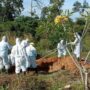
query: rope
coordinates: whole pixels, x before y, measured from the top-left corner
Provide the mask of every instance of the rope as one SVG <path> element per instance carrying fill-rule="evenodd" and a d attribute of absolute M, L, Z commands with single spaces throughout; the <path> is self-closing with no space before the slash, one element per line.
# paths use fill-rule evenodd
<path fill-rule="evenodd" d="M 52 53 L 49 52 L 50 53 L 46 55 L 39 59 L 42 59 L 56 52 L 58 50 L 55 49 L 50 52 Z M 53 51 L 54 52 L 52 52 L 52 51 Z"/>

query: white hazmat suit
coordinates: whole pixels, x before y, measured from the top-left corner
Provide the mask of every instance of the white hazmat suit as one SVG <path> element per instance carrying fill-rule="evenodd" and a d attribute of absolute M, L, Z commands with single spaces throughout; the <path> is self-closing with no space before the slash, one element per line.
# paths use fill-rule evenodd
<path fill-rule="evenodd" d="M 9 64 L 8 57 L 8 50 L 11 49 L 11 48 L 8 42 L 7 43 L 7 39 L 6 36 L 3 36 L 2 41 L 0 43 L 0 59 L 1 57 L 0 62 L 0 70 L 4 69 L 3 68 L 4 66 L 6 70 L 8 70 L 10 66 Z"/>
<path fill-rule="evenodd" d="M 32 68 L 36 68 L 37 67 L 36 63 L 36 59 L 37 53 L 35 47 L 32 45 L 35 43 L 30 43 L 30 44 L 26 49 L 26 53 L 27 51 L 28 58 L 30 61 L 31 66 Z"/>
<path fill-rule="evenodd" d="M 11 54 L 8 55 L 8 58 L 10 62 L 9 62 L 11 64 L 11 66 L 15 66 L 15 55 L 14 55 L 14 52 L 12 52 L 13 51 L 13 49 L 11 50 Z M 12 47 L 13 48 L 13 47 Z"/>
<path fill-rule="evenodd" d="M 58 43 L 57 47 L 58 53 L 58 57 L 65 56 L 66 54 L 66 46 L 64 44 L 64 40 L 62 40 Z"/>
<path fill-rule="evenodd" d="M 28 39 L 24 40 L 21 42 L 21 45 L 24 51 L 24 55 L 26 60 L 26 68 L 28 69 L 30 66 L 30 60 L 29 62 L 28 57 L 26 51 L 26 46 L 27 48 L 29 44 L 28 43 Z"/>
<path fill-rule="evenodd" d="M 14 47 L 13 45 L 12 52 L 14 54 L 15 62 L 15 70 L 16 74 L 20 73 L 20 71 L 21 69 L 23 73 L 24 72 L 26 71 L 26 63 L 25 59 L 26 61 L 24 54 L 25 53 L 22 46 L 21 47 L 20 39 L 18 38 L 16 38 L 16 45 Z"/>
<path fill-rule="evenodd" d="M 75 45 L 75 48 L 73 53 L 75 54 L 77 58 L 80 58 L 81 44 L 81 36 L 77 33 L 74 34 L 75 39 L 74 42 L 71 42 L 72 45 Z"/>
<path fill-rule="evenodd" d="M 21 45 L 23 44 L 25 48 L 26 47 L 29 45 L 28 40 L 29 42 L 28 38 L 24 40 L 22 40 Z"/>

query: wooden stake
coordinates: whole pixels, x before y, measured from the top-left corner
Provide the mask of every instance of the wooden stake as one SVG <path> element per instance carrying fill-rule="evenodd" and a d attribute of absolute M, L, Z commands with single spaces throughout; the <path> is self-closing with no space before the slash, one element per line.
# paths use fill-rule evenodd
<path fill-rule="evenodd" d="M 87 84 L 88 80 L 88 74 L 89 73 L 85 72 L 85 90 L 88 90 L 88 82 Z"/>

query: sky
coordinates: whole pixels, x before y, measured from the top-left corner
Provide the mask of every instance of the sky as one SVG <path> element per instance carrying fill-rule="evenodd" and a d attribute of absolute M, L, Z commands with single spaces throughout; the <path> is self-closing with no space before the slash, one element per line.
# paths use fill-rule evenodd
<path fill-rule="evenodd" d="M 24 5 L 24 11 L 22 12 L 22 15 L 24 15 L 27 16 L 30 15 L 30 8 L 31 8 L 31 0 L 23 0 L 23 5 Z M 41 2 L 40 5 L 41 7 L 48 6 L 49 5 L 49 0 L 39 0 Z M 38 7 L 38 13 L 40 15 L 40 12 L 41 10 L 40 7 Z M 33 6 L 37 5 L 35 2 L 33 2 Z M 34 0 L 33 0 L 34 1 Z M 44 4 L 44 5 L 43 4 Z M 43 6 L 42 6 L 43 5 Z"/>
<path fill-rule="evenodd" d="M 31 0 L 24 0 L 23 2 L 24 8 L 24 12 L 23 10 L 22 15 L 29 16 L 30 16 L 30 10 L 31 4 Z M 64 10 L 68 9 L 71 10 L 74 2 L 77 1 L 81 2 L 81 3 L 85 0 L 65 0 L 64 4 L 62 8 Z M 36 8 L 37 11 L 37 13 L 40 17 L 40 13 L 41 9 L 39 8 L 41 7 L 48 6 L 49 4 L 49 0 L 38 0 L 42 3 L 40 3 L 40 7 L 39 6 L 37 10 Z M 75 14 L 70 18 L 75 19 L 80 15 L 77 13 Z M 37 5 L 34 1 L 33 4 L 33 6 L 36 6 Z M 86 0 L 89 4 L 90 6 L 90 0 Z M 44 6 L 42 6 L 42 5 L 43 5 Z"/>

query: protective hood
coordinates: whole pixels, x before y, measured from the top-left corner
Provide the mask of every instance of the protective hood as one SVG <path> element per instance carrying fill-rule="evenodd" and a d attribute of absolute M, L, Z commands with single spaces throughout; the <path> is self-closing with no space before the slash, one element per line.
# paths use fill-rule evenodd
<path fill-rule="evenodd" d="M 16 38 L 16 45 L 20 45 L 20 38 Z"/>
<path fill-rule="evenodd" d="M 60 43 L 63 44 L 64 40 L 61 40 Z"/>
<path fill-rule="evenodd" d="M 26 42 L 25 40 L 22 40 L 21 45 L 24 49 Z"/>
<path fill-rule="evenodd" d="M 3 41 L 7 42 L 7 38 L 8 37 L 4 36 L 2 37 L 2 41 Z"/>

